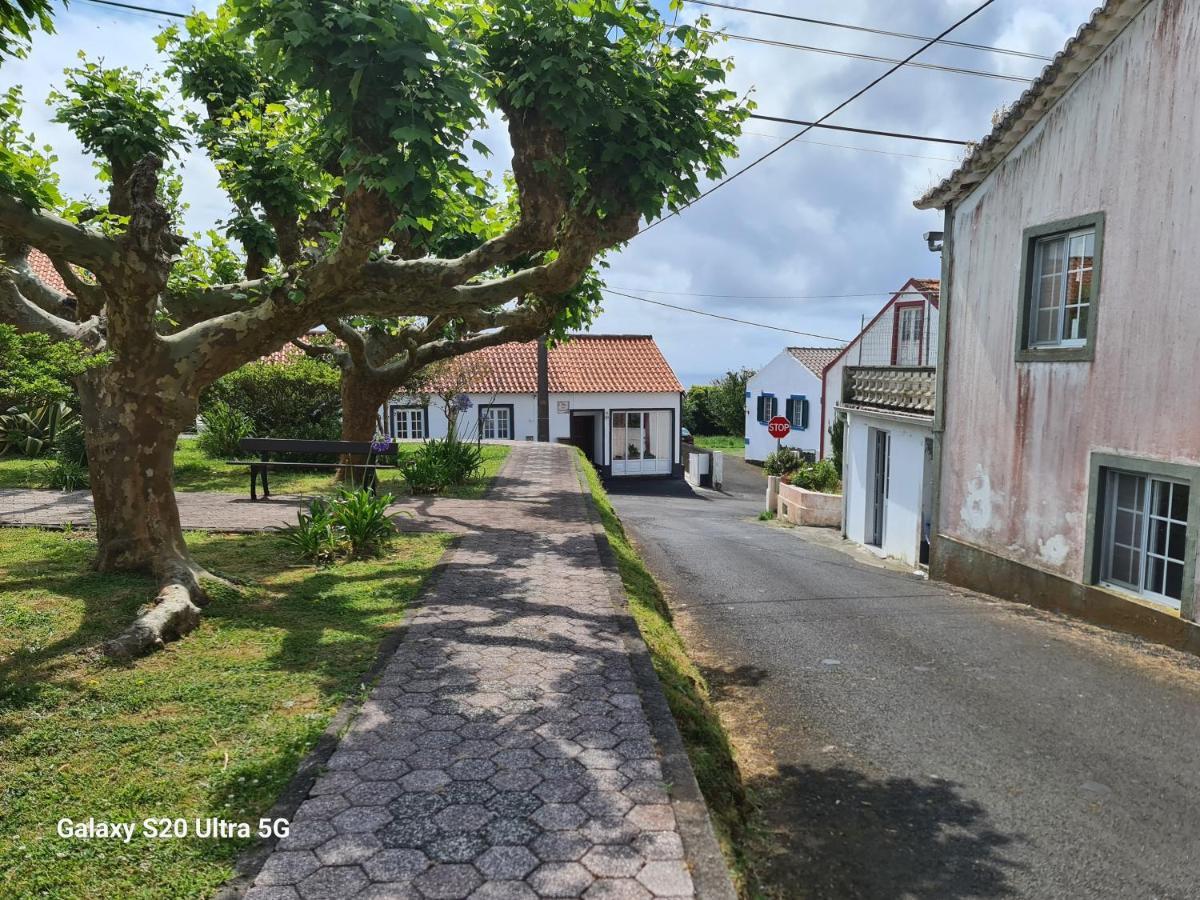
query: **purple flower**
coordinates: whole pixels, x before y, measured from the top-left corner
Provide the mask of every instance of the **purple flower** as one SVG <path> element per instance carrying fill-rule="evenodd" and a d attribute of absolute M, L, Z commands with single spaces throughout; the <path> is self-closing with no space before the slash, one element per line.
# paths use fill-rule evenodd
<path fill-rule="evenodd" d="M 472 404 L 470 397 L 466 394 L 457 394 L 451 402 L 452 408 L 457 412 L 464 412 L 471 408 Z"/>
<path fill-rule="evenodd" d="M 375 453 L 384 453 L 391 449 L 393 445 L 393 441 L 391 437 L 377 434 L 371 443 L 371 450 Z"/>

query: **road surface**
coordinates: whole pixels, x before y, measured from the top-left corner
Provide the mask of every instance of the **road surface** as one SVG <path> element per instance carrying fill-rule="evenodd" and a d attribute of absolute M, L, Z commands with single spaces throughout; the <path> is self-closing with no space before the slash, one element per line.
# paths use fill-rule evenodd
<path fill-rule="evenodd" d="M 679 481 L 614 482 L 609 489 L 618 511 L 671 596 L 684 630 L 731 710 L 750 780 L 766 796 L 765 815 L 783 846 L 767 867 L 766 878 L 781 897 L 862 898 L 1200 898 L 1200 661 L 1060 617 L 930 583 L 908 572 L 867 564 L 824 541 L 807 541 L 798 530 L 755 521 L 764 485 L 761 474 L 740 461 L 728 461 L 728 495 L 692 490 Z"/>

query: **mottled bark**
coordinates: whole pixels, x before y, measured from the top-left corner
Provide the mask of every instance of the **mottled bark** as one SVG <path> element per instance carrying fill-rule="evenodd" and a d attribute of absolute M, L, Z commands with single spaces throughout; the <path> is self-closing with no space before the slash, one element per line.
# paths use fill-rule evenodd
<path fill-rule="evenodd" d="M 127 630 L 98 648 L 106 655 L 123 658 L 142 655 L 186 634 L 199 624 L 200 609 L 208 602 L 200 583 L 204 571 L 192 561 L 183 537 L 173 486 L 173 453 L 180 431 L 195 416 L 196 402 L 173 388 L 169 377 L 156 377 L 152 366 L 134 371 L 108 367 L 83 374 L 78 380 L 90 475 L 97 522 L 97 552 L 93 565 L 100 572 L 137 572 L 151 575 L 159 581 L 158 596 Z"/>
<path fill-rule="evenodd" d="M 390 379 L 374 376 L 351 366 L 343 368 L 340 385 L 342 409 L 342 424 L 341 439 L 345 441 L 371 441 L 377 431 L 378 411 L 387 401 L 396 388 Z M 344 481 L 361 480 L 362 470 L 342 469 L 339 478 Z M 367 457 L 348 454 L 342 457 L 342 464 L 364 464 Z"/>

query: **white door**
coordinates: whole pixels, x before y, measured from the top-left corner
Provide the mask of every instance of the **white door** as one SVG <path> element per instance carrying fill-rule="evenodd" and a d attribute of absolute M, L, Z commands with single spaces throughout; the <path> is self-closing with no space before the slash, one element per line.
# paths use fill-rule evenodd
<path fill-rule="evenodd" d="M 623 475 L 671 475 L 674 447 L 671 434 L 672 414 L 669 410 L 627 411 L 614 411 L 611 415 L 612 474 L 616 476 Z"/>
<path fill-rule="evenodd" d="M 920 365 L 921 357 L 923 310 L 921 306 L 908 306 L 898 308 L 898 327 L 899 331 L 897 344 L 896 365 L 903 366 L 915 366 Z"/>

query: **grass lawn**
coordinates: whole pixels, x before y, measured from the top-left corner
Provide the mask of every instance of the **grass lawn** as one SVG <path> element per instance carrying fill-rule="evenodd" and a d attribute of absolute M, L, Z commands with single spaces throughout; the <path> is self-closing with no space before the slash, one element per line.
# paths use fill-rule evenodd
<path fill-rule="evenodd" d="M 727 435 L 718 435 L 716 436 L 695 436 L 693 439 L 695 446 L 702 449 L 715 450 L 742 456 L 745 448 L 744 439 L 740 437 Z"/>
<path fill-rule="evenodd" d="M 179 443 L 175 456 L 176 489 L 180 491 L 208 491 L 249 494 L 249 475 L 246 467 L 225 465 L 224 461 L 210 459 L 199 451 L 194 438 L 182 438 Z M 296 472 L 280 469 L 270 473 L 272 493 L 325 493 L 333 490 L 336 485 L 328 471 Z M 486 445 L 482 447 L 484 464 L 481 474 L 469 484 L 448 490 L 442 495 L 462 499 L 477 499 L 481 497 L 512 449 L 506 445 Z M 45 487 L 41 472 L 50 460 L 2 457 L 0 461 L 0 488 Z M 381 471 L 380 476 L 380 491 L 406 497 L 410 490 L 396 471 Z M 413 452 L 417 445 L 402 445 L 402 452 Z"/>
<path fill-rule="evenodd" d="M 198 630 L 162 652 L 125 666 L 88 662 L 73 652 L 121 629 L 153 592 L 152 582 L 142 577 L 95 574 L 86 567 L 95 545 L 85 534 L 0 528 L 0 873 L 0 897 L 206 897 L 231 874 L 235 854 L 250 841 L 235 839 L 151 839 L 136 835 L 131 842 L 60 839 L 54 831 L 59 818 L 141 822 L 146 817 L 218 818 L 257 825 L 343 700 L 362 691 L 361 680 L 385 635 L 398 624 L 451 539 L 445 535 L 400 535 L 385 558 L 320 569 L 294 563 L 294 555 L 276 535 L 188 535 L 189 546 L 208 568 L 249 581 L 253 587 L 220 590 Z"/>
<path fill-rule="evenodd" d="M 711 812 L 720 842 L 744 895 L 752 895 L 747 849 L 752 810 L 727 734 L 712 703 L 705 678 L 689 656 L 680 636 L 672 625 L 671 612 L 659 586 L 627 536 L 593 466 L 580 454 L 582 466 L 609 542 L 615 554 L 629 606 L 649 650 L 657 674 L 684 741 L 696 777 Z"/>

